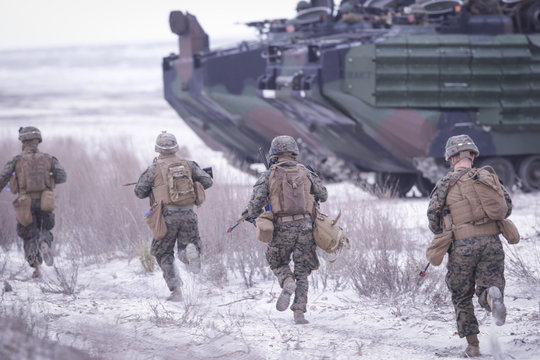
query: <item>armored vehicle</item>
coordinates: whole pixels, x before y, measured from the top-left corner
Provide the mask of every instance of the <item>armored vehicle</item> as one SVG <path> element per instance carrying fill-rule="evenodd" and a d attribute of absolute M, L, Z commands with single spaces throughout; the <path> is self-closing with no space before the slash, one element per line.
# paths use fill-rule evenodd
<path fill-rule="evenodd" d="M 181 117 L 209 147 L 227 153 L 232 164 L 247 170 L 250 163 L 259 162 L 256 151 L 261 147 L 267 149 L 273 136 L 285 134 L 295 137 L 302 148 L 303 160 L 328 179 L 336 181 L 349 180 L 361 182 L 371 173 L 379 186 L 392 186 L 402 196 L 414 186 L 424 195 L 428 194 L 436 180 L 447 171 L 443 156 L 446 139 L 452 135 L 469 134 L 481 150 L 477 165 L 491 164 L 508 188 L 520 188 L 526 192 L 540 189 L 540 0 L 470 0 L 465 3 L 459 0 L 344 0 L 336 10 L 331 0 L 313 1 L 300 9 L 295 18 L 258 21 L 247 24 L 259 30 L 260 40 L 220 49 L 210 49 L 208 36 L 192 14 L 173 11 L 170 15 L 170 29 L 179 36 L 179 54 L 172 54 L 162 59 L 165 98 Z"/>

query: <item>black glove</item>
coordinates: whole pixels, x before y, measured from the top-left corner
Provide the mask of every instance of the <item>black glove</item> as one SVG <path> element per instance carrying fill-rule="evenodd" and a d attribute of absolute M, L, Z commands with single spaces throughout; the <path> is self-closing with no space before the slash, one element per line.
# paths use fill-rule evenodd
<path fill-rule="evenodd" d="M 246 220 L 247 221 L 251 223 L 255 226 L 256 226 L 256 223 L 255 218 L 251 217 L 247 217 Z"/>

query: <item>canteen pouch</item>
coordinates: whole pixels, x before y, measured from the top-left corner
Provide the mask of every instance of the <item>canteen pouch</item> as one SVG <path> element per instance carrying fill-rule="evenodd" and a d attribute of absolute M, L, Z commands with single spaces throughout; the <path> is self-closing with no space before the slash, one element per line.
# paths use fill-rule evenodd
<path fill-rule="evenodd" d="M 509 244 L 515 244 L 519 243 L 520 239 L 520 235 L 518 230 L 514 223 L 511 220 L 507 219 L 503 219 L 505 220 L 497 221 L 497 224 L 503 236 L 505 237 Z"/>
<path fill-rule="evenodd" d="M 153 204 L 150 210 L 150 212 L 146 217 L 146 221 L 152 232 L 154 239 L 159 240 L 165 236 L 167 232 L 167 227 L 162 211 L 162 202 L 158 201 Z"/>
<path fill-rule="evenodd" d="M 33 221 L 31 210 L 31 197 L 26 194 L 20 194 L 17 198 L 13 203 L 17 221 L 23 226 L 29 226 Z"/>
<path fill-rule="evenodd" d="M 272 241 L 273 237 L 274 226 L 273 221 L 273 213 L 270 211 L 265 211 L 258 217 L 257 217 L 255 221 L 256 225 L 256 233 L 257 237 L 260 241 L 264 243 L 268 243 Z"/>
<path fill-rule="evenodd" d="M 331 254 L 334 253 L 342 247 L 344 244 L 349 242 L 342 228 L 336 225 L 338 220 L 341 215 L 341 211 L 335 219 L 332 219 L 317 209 L 315 211 L 314 228 L 313 232 L 314 240 L 317 246 L 326 252 Z"/>
<path fill-rule="evenodd" d="M 54 211 L 55 207 L 55 199 L 54 192 L 50 190 L 44 190 L 41 194 L 41 196 L 40 207 L 42 211 L 50 212 Z"/>
<path fill-rule="evenodd" d="M 431 243 L 428 247 L 426 251 L 426 257 L 430 263 L 434 266 L 439 266 L 442 262 L 443 259 L 449 248 L 452 243 L 453 237 L 452 231 L 444 231 L 439 234 L 435 234 Z"/>

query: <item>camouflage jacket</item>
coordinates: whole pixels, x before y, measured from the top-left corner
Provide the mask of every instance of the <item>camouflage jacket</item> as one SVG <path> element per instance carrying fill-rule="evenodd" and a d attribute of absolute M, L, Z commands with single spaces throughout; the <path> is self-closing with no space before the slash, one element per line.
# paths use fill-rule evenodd
<path fill-rule="evenodd" d="M 449 188 L 450 182 L 453 176 L 458 171 L 450 170 L 447 174 L 438 181 L 430 196 L 430 200 L 427 213 L 430 230 L 435 234 L 439 234 L 443 231 L 441 221 L 444 215 L 446 204 L 446 198 Z M 510 216 L 512 209 L 512 202 L 507 190 L 503 187 L 505 199 L 508 207 L 508 211 L 506 217 Z"/>
<path fill-rule="evenodd" d="M 21 157 L 21 155 L 16 155 L 14 158 L 6 163 L 0 174 L 0 192 L 8 183 L 10 178 L 15 171 L 17 162 Z M 65 170 L 59 162 L 56 157 L 50 155 L 45 153 L 45 155 L 51 159 L 52 167 L 52 171 L 55 184 L 59 184 L 67 182 L 67 175 Z M 27 151 L 32 151 L 36 152 L 38 150 L 34 149 L 35 150 L 24 150 Z"/>
<path fill-rule="evenodd" d="M 150 196 L 153 187 L 156 174 L 157 160 L 163 158 L 172 156 L 170 155 L 159 155 L 159 157 L 155 158 L 153 162 L 141 175 L 135 187 L 134 192 L 137 197 L 142 199 Z M 212 178 L 206 172 L 202 170 L 196 162 L 187 160 L 191 167 L 192 173 L 192 180 L 201 183 L 205 189 L 206 189 L 212 186 L 213 182 Z"/>
<path fill-rule="evenodd" d="M 261 174 L 254 186 L 251 199 L 246 210 L 248 211 L 249 217 L 254 218 L 258 217 L 264 210 L 264 206 L 269 202 L 269 178 L 272 170 L 268 170 Z M 327 200 L 328 195 L 327 190 L 322 184 L 317 174 L 314 172 L 308 169 L 307 174 L 312 184 L 311 188 L 311 192 L 319 202 L 323 202 Z M 297 161 L 290 161 L 291 165 L 295 165 Z M 287 166 L 286 162 L 283 166 Z"/>

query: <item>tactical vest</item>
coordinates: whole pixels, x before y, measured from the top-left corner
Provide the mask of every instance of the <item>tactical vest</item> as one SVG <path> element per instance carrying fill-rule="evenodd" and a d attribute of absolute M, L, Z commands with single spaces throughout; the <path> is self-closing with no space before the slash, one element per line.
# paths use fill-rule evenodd
<path fill-rule="evenodd" d="M 446 228 L 450 226 L 456 240 L 461 240 L 474 237 L 497 235 L 500 231 L 495 220 L 489 217 L 485 210 L 478 192 L 475 188 L 478 177 L 486 176 L 487 170 L 481 169 L 471 169 L 457 180 L 454 186 L 450 186 L 448 192 L 446 199 L 446 203 L 449 207 L 451 218 L 451 224 L 445 224 Z"/>
<path fill-rule="evenodd" d="M 307 175 L 307 169 L 301 164 L 297 163 L 293 166 L 282 166 L 286 163 L 290 163 L 290 160 L 286 160 L 270 166 L 271 171 L 269 179 L 269 183 L 270 203 L 272 207 L 272 212 L 277 216 L 287 216 L 305 214 L 312 214 L 314 202 L 314 197 L 311 193 L 311 188 L 312 184 L 310 179 Z"/>
<path fill-rule="evenodd" d="M 11 190 L 15 193 L 29 194 L 31 198 L 38 199 L 41 197 L 41 193 L 45 190 L 53 190 L 54 186 L 54 180 L 52 172 L 52 161 L 50 157 L 40 152 L 27 152 L 22 154 L 16 163 L 14 179 L 13 183 L 17 187 Z"/>
<path fill-rule="evenodd" d="M 156 174 L 152 191 L 156 202 L 162 201 L 164 206 L 191 207 L 194 205 L 196 197 L 192 177 L 192 172 L 191 167 L 188 162 L 177 157 L 173 156 L 157 160 Z"/>

